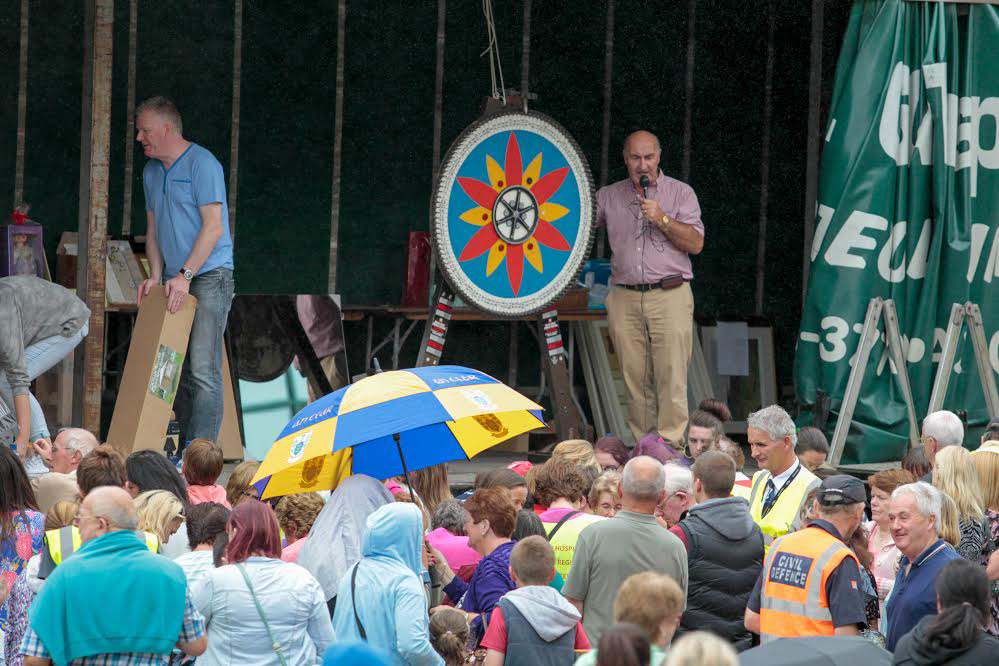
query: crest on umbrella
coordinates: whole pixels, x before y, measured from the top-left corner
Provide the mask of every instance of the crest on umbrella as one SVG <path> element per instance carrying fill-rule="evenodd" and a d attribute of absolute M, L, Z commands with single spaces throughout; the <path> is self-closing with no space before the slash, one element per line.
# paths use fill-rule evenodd
<path fill-rule="evenodd" d="M 509 431 L 495 414 L 473 415 L 473 419 L 481 426 L 490 433 L 492 437 L 497 438 L 506 437 L 509 433 Z"/>
<path fill-rule="evenodd" d="M 309 441 L 313 433 L 311 429 L 302 433 L 295 438 L 290 449 L 288 461 L 290 463 L 296 462 L 302 458 Z"/>
<path fill-rule="evenodd" d="M 303 467 L 301 484 L 303 488 L 310 488 L 316 485 L 324 465 L 326 458 L 325 454 L 306 461 Z"/>

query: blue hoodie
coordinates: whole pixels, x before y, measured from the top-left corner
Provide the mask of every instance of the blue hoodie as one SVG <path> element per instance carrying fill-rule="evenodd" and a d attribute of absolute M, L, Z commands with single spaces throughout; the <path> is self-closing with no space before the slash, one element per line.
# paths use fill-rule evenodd
<path fill-rule="evenodd" d="M 393 503 L 381 507 L 368 517 L 362 543 L 362 559 L 344 575 L 338 591 L 333 623 L 338 641 L 361 641 L 356 619 L 363 625 L 369 643 L 389 652 L 397 664 L 444 666 L 444 662 L 430 644 L 426 599 L 422 579 L 421 549 L 422 543 L 422 516 L 415 504 Z M 356 569 L 356 599 L 351 592 L 351 580 Z M 355 619 L 354 606 L 356 602 L 357 615 Z"/>

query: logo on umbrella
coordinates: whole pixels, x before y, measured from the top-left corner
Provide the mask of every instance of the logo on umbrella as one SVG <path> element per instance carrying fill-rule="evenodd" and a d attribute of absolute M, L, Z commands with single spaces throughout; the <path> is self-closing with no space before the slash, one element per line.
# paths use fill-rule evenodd
<path fill-rule="evenodd" d="M 313 486 L 318 482 L 319 476 L 323 468 L 326 456 L 324 455 L 308 460 L 303 467 L 301 486 L 304 488 L 309 488 Z"/>
<path fill-rule="evenodd" d="M 303 456 L 308 443 L 313 433 L 311 429 L 297 436 L 293 441 L 288 460 L 289 463 L 294 463 L 300 460 Z"/>
<path fill-rule="evenodd" d="M 495 414 L 474 415 L 472 418 L 495 438 L 500 438 L 508 435 L 509 431 Z"/>
<path fill-rule="evenodd" d="M 474 389 L 461 392 L 464 396 L 464 397 L 479 407 L 484 410 L 494 410 L 498 409 L 498 405 L 495 404 L 492 399 L 481 390 Z"/>

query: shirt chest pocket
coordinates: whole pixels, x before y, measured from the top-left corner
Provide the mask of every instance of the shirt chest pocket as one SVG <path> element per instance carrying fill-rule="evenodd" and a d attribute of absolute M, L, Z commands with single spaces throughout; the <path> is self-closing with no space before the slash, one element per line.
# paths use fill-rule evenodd
<path fill-rule="evenodd" d="M 171 180 L 169 183 L 169 194 L 171 201 L 180 204 L 187 204 L 189 205 L 194 203 L 193 194 L 193 188 L 191 180 Z"/>

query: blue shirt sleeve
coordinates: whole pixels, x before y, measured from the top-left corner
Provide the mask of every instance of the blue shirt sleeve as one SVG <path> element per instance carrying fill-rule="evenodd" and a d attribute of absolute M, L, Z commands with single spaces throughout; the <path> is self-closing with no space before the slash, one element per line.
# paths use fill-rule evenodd
<path fill-rule="evenodd" d="M 830 575 L 826 582 L 826 593 L 834 627 L 840 627 L 852 625 L 866 625 L 866 616 L 859 568 L 856 560 L 852 557 L 846 557 Z"/>
<path fill-rule="evenodd" d="M 195 203 L 199 206 L 214 203 L 226 204 L 225 180 L 223 170 L 220 163 L 209 153 L 205 151 L 202 156 L 192 167 L 192 184 Z"/>

